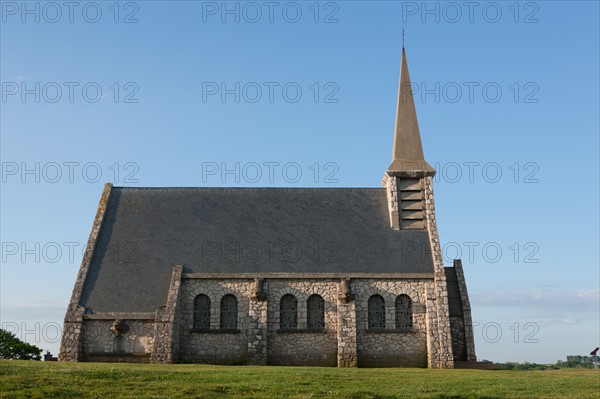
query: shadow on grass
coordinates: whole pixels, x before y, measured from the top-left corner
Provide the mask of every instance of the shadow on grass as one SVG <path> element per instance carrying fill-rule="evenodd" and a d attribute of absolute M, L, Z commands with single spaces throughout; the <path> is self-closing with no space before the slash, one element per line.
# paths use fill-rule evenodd
<path fill-rule="evenodd" d="M 344 398 L 349 399 L 398 399 L 398 396 L 385 395 L 373 394 L 372 392 L 368 392 L 364 391 L 365 392 L 356 392 L 349 395 Z"/>
<path fill-rule="evenodd" d="M 446 395 L 442 394 L 435 397 L 435 399 L 501 399 L 501 397 L 495 396 L 472 396 L 452 395 Z"/>
<path fill-rule="evenodd" d="M 369 392 L 364 391 L 362 392 L 356 392 L 344 398 L 351 399 L 398 399 L 400 396 L 390 395 L 380 395 Z M 465 396 L 461 395 L 450 395 L 440 394 L 442 395 L 435 396 L 434 399 L 502 399 L 498 396 L 477 396 L 469 395 Z"/>

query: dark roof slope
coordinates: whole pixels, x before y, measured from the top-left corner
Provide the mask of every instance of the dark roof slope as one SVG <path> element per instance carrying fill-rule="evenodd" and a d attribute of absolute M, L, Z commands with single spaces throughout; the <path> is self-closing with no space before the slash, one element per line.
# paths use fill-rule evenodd
<path fill-rule="evenodd" d="M 151 312 L 165 304 L 172 266 L 183 264 L 187 273 L 285 273 L 433 273 L 433 266 L 427 230 L 393 231 L 389 225 L 386 194 L 384 189 L 362 188 L 323 189 L 317 188 L 125 188 L 113 187 L 112 192 L 82 295 L 80 304 L 97 311 Z"/>
<path fill-rule="evenodd" d="M 458 281 L 456 274 L 456 269 L 453 267 L 445 267 L 444 269 L 446 277 L 447 289 L 448 296 L 449 314 L 451 316 L 463 316 L 463 310 Z"/>

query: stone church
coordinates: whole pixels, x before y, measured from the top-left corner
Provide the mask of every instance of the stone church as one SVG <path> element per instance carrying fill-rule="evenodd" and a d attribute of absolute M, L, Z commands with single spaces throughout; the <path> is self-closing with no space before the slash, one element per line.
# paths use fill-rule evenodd
<path fill-rule="evenodd" d="M 298 365 L 352 367 L 388 367 L 401 366 L 452 368 L 460 362 L 476 360 L 470 306 L 460 259 L 448 267 L 443 265 L 435 217 L 432 181 L 435 171 L 424 159 L 406 58 L 403 48 L 392 161 L 384 174 L 381 188 L 141 188 L 105 186 L 66 314 L 59 359 L 65 361 Z"/>

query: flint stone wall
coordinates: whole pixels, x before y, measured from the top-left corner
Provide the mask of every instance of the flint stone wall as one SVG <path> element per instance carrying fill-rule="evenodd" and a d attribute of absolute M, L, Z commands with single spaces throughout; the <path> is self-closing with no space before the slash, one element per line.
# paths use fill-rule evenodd
<path fill-rule="evenodd" d="M 450 321 L 452 341 L 453 356 L 455 361 L 466 361 L 467 359 L 465 336 L 464 320 L 463 317 L 457 316 L 450 316 Z"/>
<path fill-rule="evenodd" d="M 362 367 L 396 367 L 400 366 L 421 367 L 427 367 L 427 336 L 426 313 L 426 288 L 432 285 L 432 281 L 406 280 L 402 281 L 394 280 L 380 280 L 369 279 L 365 280 L 353 280 L 353 287 L 356 297 L 357 341 L 358 365 Z M 413 327 L 410 332 L 396 330 L 395 317 L 395 299 L 402 294 L 408 295 L 412 299 Z M 368 301 L 369 297 L 376 294 L 380 295 L 384 298 L 386 311 L 386 327 L 382 330 L 368 330 Z"/>
<path fill-rule="evenodd" d="M 83 361 L 136 361 L 147 362 L 153 349 L 154 341 L 154 321 L 127 320 L 122 321 L 129 327 L 128 331 L 120 335 L 121 339 L 111 330 L 114 320 L 85 320 L 83 324 Z M 124 360 L 129 357 L 137 357 L 138 360 L 129 359 Z M 116 342 L 120 339 L 120 343 Z"/>
<path fill-rule="evenodd" d="M 258 354 L 258 359 L 266 351 L 265 364 L 278 365 L 334 366 L 339 363 L 338 354 L 340 349 L 357 355 L 343 357 L 349 359 L 341 362 L 342 366 L 384 367 L 389 366 L 426 366 L 427 353 L 426 290 L 432 288 L 433 282 L 420 280 L 401 280 L 353 279 L 351 285 L 356 298 L 351 303 L 356 312 L 345 331 L 339 331 L 338 307 L 348 305 L 339 303 L 337 299 L 339 280 L 315 279 L 311 280 L 293 279 L 287 280 L 269 279 L 263 284 L 267 295 L 266 302 L 250 298 L 255 288 L 252 280 L 232 280 L 184 279 L 180 293 L 179 342 L 180 352 L 179 357 L 182 362 L 190 362 L 224 364 L 245 364 L 249 362 L 249 350 Z M 238 300 L 238 331 L 220 331 L 220 301 L 225 294 L 234 294 Z M 386 327 L 389 331 L 368 331 L 368 298 L 375 294 L 382 295 L 386 302 Z M 211 316 L 210 331 L 193 332 L 193 299 L 200 294 L 208 295 L 211 300 Z M 395 330 L 395 300 L 400 293 L 411 296 L 413 308 L 413 329 L 409 332 Z M 325 307 L 324 311 L 325 329 L 308 331 L 306 305 L 308 297 L 316 293 L 324 299 Z M 280 328 L 280 299 L 287 294 L 295 295 L 298 305 L 298 323 L 296 331 Z M 260 319 L 267 320 L 266 332 L 258 328 L 251 312 L 257 304 L 263 305 L 267 315 L 260 314 Z M 356 334 L 356 340 L 346 339 L 348 334 Z"/>
<path fill-rule="evenodd" d="M 429 338 L 428 361 L 429 368 L 454 368 L 454 359 L 452 351 L 452 342 L 448 300 L 447 286 L 440 243 L 438 233 L 435 215 L 435 209 L 432 177 L 429 176 L 422 179 L 424 188 L 425 198 L 425 216 L 427 228 L 429 231 L 430 241 L 434 263 L 435 284 L 429 295 L 427 306 L 427 311 L 430 316 L 428 334 Z"/>
<path fill-rule="evenodd" d="M 268 363 L 272 365 L 323 366 L 335 366 L 337 362 L 337 349 L 338 345 L 337 332 L 337 287 L 339 280 L 269 280 L 267 305 L 268 309 Z M 296 297 L 298 306 L 298 332 L 285 332 L 280 329 L 280 298 L 287 294 L 291 294 Z M 318 331 L 307 331 L 307 310 L 306 305 L 308 297 L 314 294 L 319 294 L 324 300 L 324 313 L 325 329 Z"/>
<path fill-rule="evenodd" d="M 248 344 L 249 304 L 254 286 L 254 282 L 250 280 L 219 280 L 183 279 L 180 294 L 180 309 L 178 322 L 179 340 L 178 346 L 180 350 L 179 357 L 180 361 L 186 363 L 239 364 L 247 364 Z M 238 299 L 238 309 L 237 332 L 220 331 L 220 310 L 221 298 L 228 294 L 232 294 Z M 194 310 L 194 299 L 201 294 L 206 294 L 210 299 L 211 303 L 210 332 L 193 332 Z"/>
<path fill-rule="evenodd" d="M 182 278 L 178 296 L 177 312 L 174 319 L 172 357 L 176 362 L 224 364 L 267 364 L 278 365 L 392 367 L 402 366 L 427 367 L 428 349 L 439 350 L 439 343 L 433 344 L 427 340 L 435 342 L 438 319 L 435 293 L 436 281 L 424 279 L 351 279 L 351 292 L 354 298 L 347 302 L 338 298 L 340 279 L 265 279 L 263 286 L 267 298 L 261 301 L 252 297 L 257 288 L 253 279 L 218 279 Z M 121 352 L 116 350 L 115 335 L 111 329 L 114 318 L 93 315 L 92 319 L 86 318 L 83 323 L 82 360 L 95 361 L 148 361 L 155 347 L 157 322 L 153 320 L 123 320 L 130 330 L 122 334 Z M 228 293 L 237 297 L 238 309 L 237 330 L 220 330 L 220 300 Z M 280 329 L 280 299 L 287 294 L 295 295 L 298 306 L 298 330 Z M 386 307 L 386 322 L 385 329 L 368 329 L 368 299 L 376 293 L 384 298 Z M 320 330 L 307 330 L 307 299 L 315 293 L 324 299 L 324 328 Z M 396 297 L 403 294 L 408 295 L 412 301 L 413 327 L 408 331 L 396 329 L 395 310 Z M 194 330 L 194 299 L 202 293 L 211 299 L 210 330 Z M 464 337 L 464 321 L 452 319 L 453 337 Z M 452 345 L 458 349 L 458 341 Z M 463 356 L 457 349 L 456 355 Z"/>

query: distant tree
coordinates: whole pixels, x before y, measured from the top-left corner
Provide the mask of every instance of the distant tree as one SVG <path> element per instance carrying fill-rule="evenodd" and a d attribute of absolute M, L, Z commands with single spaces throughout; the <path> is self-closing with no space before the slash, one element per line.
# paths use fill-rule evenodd
<path fill-rule="evenodd" d="M 518 370 L 522 371 L 535 370 L 555 370 L 559 369 L 558 365 L 544 364 L 540 364 L 527 362 L 523 363 L 513 362 L 503 364 L 499 364 L 500 367 L 507 370 Z"/>
<path fill-rule="evenodd" d="M 593 361 L 591 356 L 570 355 L 564 360 L 559 360 L 554 364 L 540 364 L 527 362 L 523 363 L 514 362 L 500 363 L 495 364 L 506 370 L 555 370 L 563 368 L 593 368 Z"/>
<path fill-rule="evenodd" d="M 12 333 L 8 331 L 0 329 L 0 359 L 34 360 L 41 360 L 41 354 L 42 350 L 36 346 L 22 341 L 19 339 Z"/>
<path fill-rule="evenodd" d="M 592 368 L 593 366 L 592 358 L 590 356 L 572 355 L 567 357 L 567 361 L 559 361 L 555 365 L 562 368 Z"/>

